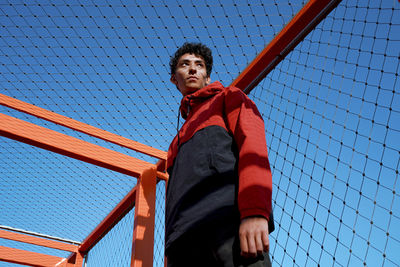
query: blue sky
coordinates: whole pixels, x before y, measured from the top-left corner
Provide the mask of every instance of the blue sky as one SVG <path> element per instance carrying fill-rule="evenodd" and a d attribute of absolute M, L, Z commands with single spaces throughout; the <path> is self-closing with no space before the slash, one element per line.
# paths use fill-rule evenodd
<path fill-rule="evenodd" d="M 274 208 L 277 230 L 271 235 L 273 264 L 277 266 L 358 266 L 362 265 L 395 266 L 400 264 L 395 252 L 400 250 L 399 229 L 400 217 L 398 171 L 400 126 L 399 66 L 400 29 L 399 3 L 395 1 L 350 1 L 344 1 L 279 64 L 250 94 L 264 118 L 274 182 Z M 166 1 L 32 1 L 0 1 L 0 92 L 100 128 L 166 151 L 175 133 L 180 96 L 169 80 L 169 57 L 184 41 L 202 41 L 213 49 L 215 64 L 211 78 L 228 85 L 301 8 L 305 1 L 290 4 L 286 1 L 267 2 L 263 1 L 205 2 Z M 7 139 L 0 138 L 0 224 L 75 240 L 82 241 L 135 184 L 136 179 Z M 134 218 L 128 215 L 111 236 L 94 249 L 88 260 L 89 266 L 96 266 L 109 246 L 123 244 L 115 259 L 118 266 L 125 266 L 129 259 L 130 233 Z M 1 112 L 151 162 L 156 160 L 1 106 Z M 158 227 L 162 229 L 162 208 L 163 188 L 161 184 L 158 201 L 162 207 L 157 212 Z M 157 228 L 156 259 L 159 265 L 162 231 Z M 0 239 L 0 245 L 22 246 Z"/>

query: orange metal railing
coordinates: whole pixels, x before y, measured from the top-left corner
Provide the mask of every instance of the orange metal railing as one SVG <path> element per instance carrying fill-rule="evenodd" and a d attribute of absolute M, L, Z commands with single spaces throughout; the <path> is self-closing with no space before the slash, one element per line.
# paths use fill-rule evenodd
<path fill-rule="evenodd" d="M 157 149 L 123 137 L 106 131 L 61 115 L 36 106 L 16 99 L 5 95 L 0 93 L 0 104 L 7 107 L 35 116 L 42 119 L 46 120 L 89 135 L 139 152 L 159 159 L 166 159 L 166 152 Z"/>
<path fill-rule="evenodd" d="M 4 114 L 0 114 L 0 135 L 12 139 L 102 167 L 138 178 L 137 184 L 125 197 L 80 245 L 74 245 L 6 230 L 0 230 L 0 238 L 72 252 L 68 258 L 64 258 L 23 250 L 0 246 L 0 261 L 37 266 L 82 266 L 83 258 L 94 245 L 128 212 L 135 206 L 134 233 L 132 248 L 131 266 L 151 266 L 153 261 L 154 220 L 155 206 L 155 194 L 157 179 L 168 180 L 168 175 L 163 173 L 165 164 L 166 153 L 119 136 L 21 101 L 2 94 L 0 94 L 0 104 L 99 138 L 160 159 L 157 164 L 152 164 L 118 152 L 45 128 Z"/>
<path fill-rule="evenodd" d="M 0 260 L 13 263 L 36 266 L 82 266 L 83 260 L 83 255 L 78 250 L 78 245 L 69 244 L 61 242 L 33 236 L 25 234 L 17 233 L 10 231 L 0 230 L 0 238 L 41 246 L 71 252 L 71 257 L 65 258 L 28 251 L 0 246 Z"/>

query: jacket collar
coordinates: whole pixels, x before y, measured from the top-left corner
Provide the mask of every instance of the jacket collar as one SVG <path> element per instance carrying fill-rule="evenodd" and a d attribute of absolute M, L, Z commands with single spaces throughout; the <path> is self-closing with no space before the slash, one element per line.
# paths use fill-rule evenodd
<path fill-rule="evenodd" d="M 224 89 L 223 85 L 218 81 L 216 81 L 198 90 L 197 91 L 182 98 L 181 102 L 180 111 L 183 118 L 186 119 L 193 108 L 207 99 L 215 95 L 224 90 Z"/>

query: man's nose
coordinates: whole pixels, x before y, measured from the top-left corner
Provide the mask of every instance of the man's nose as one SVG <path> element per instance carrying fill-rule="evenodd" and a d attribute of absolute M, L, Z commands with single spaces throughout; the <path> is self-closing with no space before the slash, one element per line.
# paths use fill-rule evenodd
<path fill-rule="evenodd" d="M 189 73 L 191 74 L 196 73 L 196 71 L 195 64 L 190 64 L 189 67 Z"/>

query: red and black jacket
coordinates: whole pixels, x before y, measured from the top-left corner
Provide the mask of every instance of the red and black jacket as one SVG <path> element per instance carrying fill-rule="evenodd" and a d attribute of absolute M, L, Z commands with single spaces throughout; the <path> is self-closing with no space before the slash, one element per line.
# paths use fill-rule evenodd
<path fill-rule="evenodd" d="M 215 82 L 183 98 L 180 107 L 181 115 L 186 121 L 172 142 L 168 152 L 167 169 L 170 177 L 168 182 L 166 206 L 166 251 L 175 240 L 188 232 L 203 228 L 214 229 L 217 224 L 238 223 L 241 219 L 251 216 L 263 216 L 269 220 L 269 231 L 273 231 L 273 226 L 271 206 L 272 181 L 265 137 L 264 122 L 255 105 L 240 89 L 233 87 L 224 88 L 221 83 Z"/>

